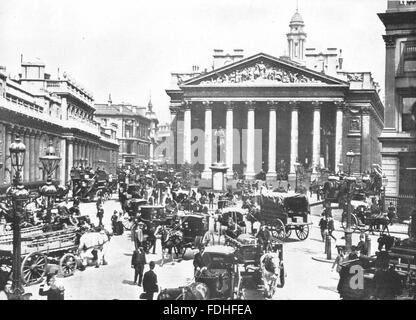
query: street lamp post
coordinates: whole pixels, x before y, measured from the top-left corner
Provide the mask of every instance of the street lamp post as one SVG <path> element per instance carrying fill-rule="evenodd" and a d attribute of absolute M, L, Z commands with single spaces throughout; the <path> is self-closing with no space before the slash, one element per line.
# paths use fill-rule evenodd
<path fill-rule="evenodd" d="M 24 208 L 29 198 L 29 192 L 23 187 L 21 173 L 23 168 L 26 149 L 26 146 L 22 143 L 20 137 L 16 136 L 14 141 L 9 148 L 12 168 L 14 172 L 13 187 L 9 188 L 7 193 L 13 205 L 13 261 L 12 265 L 13 277 L 13 282 L 12 289 L 16 299 L 20 299 L 24 293 L 21 276 L 21 236 L 20 223 L 24 213 Z"/>
<path fill-rule="evenodd" d="M 53 183 L 52 176 L 59 164 L 61 159 L 60 157 L 56 156 L 55 149 L 53 145 L 52 140 L 50 140 L 46 152 L 45 156 L 39 157 L 40 160 L 43 166 L 44 171 L 47 175 L 46 185 L 42 186 L 40 190 L 42 196 L 46 199 L 47 221 L 49 224 L 51 221 L 51 212 L 54 199 L 57 193 L 56 187 Z"/>
<path fill-rule="evenodd" d="M 353 177 L 351 177 L 351 167 L 353 163 L 355 155 L 353 151 L 352 150 L 346 153 L 346 155 L 348 167 L 348 177 L 346 178 L 347 184 L 347 202 L 346 206 L 347 214 L 347 227 L 345 231 L 345 235 L 346 247 L 347 252 L 351 252 L 352 242 L 352 232 L 351 223 L 352 219 L 351 214 L 351 199 L 352 187 L 356 179 Z"/>

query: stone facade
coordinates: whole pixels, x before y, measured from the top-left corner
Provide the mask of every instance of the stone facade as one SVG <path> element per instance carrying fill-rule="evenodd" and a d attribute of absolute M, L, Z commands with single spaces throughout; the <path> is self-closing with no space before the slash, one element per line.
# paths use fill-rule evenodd
<path fill-rule="evenodd" d="M 232 178 L 234 170 L 244 172 L 247 179 L 251 179 L 263 169 L 269 179 L 275 179 L 278 164 L 283 160 L 294 175 L 296 161 L 312 169 L 313 173 L 324 167 L 335 172 L 342 163 L 346 164 L 345 153 L 352 149 L 357 155 L 353 169 L 355 173 L 371 170 L 373 163 L 380 164 L 378 141 L 373 138 L 382 130 L 384 118 L 383 106 L 378 95 L 378 88 L 370 73 L 364 72 L 352 73 L 340 70 L 336 73 L 336 77 L 304 67 L 305 63 L 298 60 L 306 54 L 297 52 L 295 62 L 288 57 L 278 58 L 262 53 L 236 61 L 209 72 L 179 73 L 172 74 L 173 84 L 166 92 L 171 98 L 170 109 L 174 117 L 172 128 L 174 135 L 174 155 L 175 163 L 199 163 L 203 168 L 203 178 L 210 178 L 210 165 L 217 160 L 217 147 L 216 134 L 220 128 L 225 132 L 225 142 L 220 155 L 228 168 L 227 176 Z M 303 30 L 297 35 L 292 31 L 288 37 L 289 50 L 294 42 L 302 40 L 302 50 L 305 34 Z M 293 30 L 293 19 L 303 26 L 298 12 L 290 22 Z"/>
<path fill-rule="evenodd" d="M 102 126 L 115 128 L 116 132 L 116 137 L 120 144 L 119 165 L 123 165 L 136 164 L 144 160 L 153 160 L 155 137 L 157 129 L 157 125 L 158 121 L 154 112 L 150 101 L 148 109 L 141 107 L 125 103 L 117 104 L 113 104 L 110 97 L 107 104 L 95 104 L 96 115 Z"/>
<path fill-rule="evenodd" d="M 388 179 L 388 185 L 385 192 L 390 195 L 416 195 L 416 143 L 414 114 L 416 107 L 416 1 L 388 1 L 388 8 L 386 12 L 378 14 L 386 29 L 386 34 L 382 36 L 386 44 L 385 113 L 385 126 L 379 139 L 382 144 L 382 161 L 383 171 Z"/>
<path fill-rule="evenodd" d="M 17 79 L 11 79 L 5 75 L 5 69 L 0 70 L 0 187 L 7 187 L 11 182 L 11 168 L 9 154 L 9 147 L 16 135 L 20 136 L 27 149 L 23 174 L 23 180 L 27 185 L 38 183 L 46 179 L 38 157 L 43 156 L 50 140 L 52 141 L 57 153 L 62 158 L 54 177 L 62 184 L 66 183 L 70 178 L 70 170 L 81 161 L 90 166 L 97 166 L 96 160 L 106 161 L 100 166 L 109 171 L 115 171 L 115 165 L 117 161 L 118 145 L 114 137 L 103 135 L 99 125 L 94 119 L 93 96 L 66 74 L 56 79 L 50 79 L 50 75 L 45 72 L 45 65 L 41 62 L 22 62 L 22 72 Z"/>

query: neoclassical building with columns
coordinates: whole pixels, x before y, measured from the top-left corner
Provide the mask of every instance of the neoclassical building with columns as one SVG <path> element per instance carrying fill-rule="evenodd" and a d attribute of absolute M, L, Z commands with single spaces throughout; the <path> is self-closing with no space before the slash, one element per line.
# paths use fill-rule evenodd
<path fill-rule="evenodd" d="M 114 130 L 101 127 L 94 119 L 93 95 L 65 73 L 54 79 L 45 71 L 45 64 L 39 61 L 31 62 L 21 62 L 22 71 L 18 78 L 12 78 L 6 75 L 4 66 L 0 70 L 0 188 L 4 189 L 12 183 L 9 147 L 18 135 L 26 146 L 25 159 L 23 173 L 23 181 L 27 186 L 42 184 L 46 177 L 43 171 L 39 157 L 44 156 L 47 147 L 51 141 L 61 159 L 59 166 L 53 178 L 63 184 L 69 180 L 72 167 L 82 164 L 95 167 L 99 166 L 108 171 L 115 173 L 119 147 Z"/>
<path fill-rule="evenodd" d="M 171 124 L 174 137 L 173 156 L 176 164 L 187 163 L 204 165 L 202 178 L 211 179 L 210 165 L 217 161 L 217 153 L 228 168 L 227 176 L 232 177 L 234 170 L 244 172 L 246 179 L 252 179 L 262 170 L 267 173 L 267 179 L 276 180 L 278 166 L 283 160 L 290 170 L 291 176 L 295 175 L 295 163 L 300 163 L 316 172 L 322 167 L 335 172 L 342 167 L 346 171 L 346 153 L 352 149 L 356 155 L 351 171 L 355 173 L 371 170 L 373 164 L 380 164 L 380 145 L 377 139 L 383 127 L 384 109 L 378 94 L 378 86 L 369 72 L 348 72 L 342 69 L 343 61 L 336 48 L 328 48 L 324 53 L 305 47 L 306 34 L 304 30 L 304 22 L 297 11 L 291 21 L 288 36 L 289 56 L 276 57 L 263 53 L 244 58 L 242 49 L 235 49 L 233 53 L 226 54 L 221 50 L 214 50 L 214 70 L 200 72 L 195 66 L 192 73 L 172 73 L 173 83 L 166 91 L 170 98 L 170 109 L 175 118 Z M 224 135 L 225 143 L 218 145 L 218 135 Z"/>

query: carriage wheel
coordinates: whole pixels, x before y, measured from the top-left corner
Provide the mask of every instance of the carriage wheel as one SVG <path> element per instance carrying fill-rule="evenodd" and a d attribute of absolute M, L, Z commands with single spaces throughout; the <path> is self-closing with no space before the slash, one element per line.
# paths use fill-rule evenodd
<path fill-rule="evenodd" d="M 76 258 L 73 254 L 69 253 L 66 253 L 65 255 L 61 257 L 59 264 L 61 272 L 64 277 L 67 277 L 73 275 L 77 266 Z"/>
<path fill-rule="evenodd" d="M 285 233 L 286 231 L 286 239 L 290 237 L 292 232 L 292 228 L 291 230 L 290 226 L 286 226 Z"/>
<path fill-rule="evenodd" d="M 357 215 L 351 214 L 351 229 L 352 227 L 353 231 L 360 230 L 358 220 L 356 216 Z M 341 223 L 342 227 L 344 230 L 347 229 L 347 214 L 343 214 L 342 216 Z"/>
<path fill-rule="evenodd" d="M 122 223 L 125 230 L 129 231 L 129 229 L 130 231 L 133 225 L 133 222 L 128 219 L 123 219 Z"/>
<path fill-rule="evenodd" d="M 21 268 L 22 279 L 25 285 L 30 285 L 35 284 L 41 281 L 44 276 L 45 276 L 46 272 L 47 258 L 44 254 L 37 252 L 33 252 L 24 258 Z"/>
<path fill-rule="evenodd" d="M 295 230 L 295 232 L 299 240 L 303 240 L 307 239 L 307 238 L 309 234 L 309 225 L 300 225 L 302 226 L 298 226 Z"/>
<path fill-rule="evenodd" d="M 282 241 L 286 239 L 285 225 L 283 223 L 280 219 L 277 219 L 271 230 L 271 233 L 273 237 L 278 239 Z"/>

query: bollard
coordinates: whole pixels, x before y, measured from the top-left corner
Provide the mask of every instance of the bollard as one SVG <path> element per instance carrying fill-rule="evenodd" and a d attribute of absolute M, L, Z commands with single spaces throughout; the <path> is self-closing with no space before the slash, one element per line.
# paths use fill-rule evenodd
<path fill-rule="evenodd" d="M 327 260 L 331 260 L 332 259 L 331 244 L 331 238 L 328 234 L 326 237 L 326 248 Z"/>
<path fill-rule="evenodd" d="M 366 233 L 365 240 L 365 245 L 367 253 L 367 256 L 371 256 L 371 239 L 369 235 L 367 234 Z"/>

